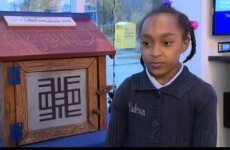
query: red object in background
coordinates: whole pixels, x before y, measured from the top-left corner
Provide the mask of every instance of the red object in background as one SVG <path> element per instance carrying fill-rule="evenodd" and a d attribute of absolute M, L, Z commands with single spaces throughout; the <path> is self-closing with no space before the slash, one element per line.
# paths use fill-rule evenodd
<path fill-rule="evenodd" d="M 113 47 L 93 22 L 89 19 L 74 19 L 77 25 L 74 27 L 8 27 L 5 21 L 1 17 L 0 22 L 0 61 L 10 61 L 33 60 L 49 59 L 66 58 L 72 58 L 98 56 L 102 56 L 109 55 L 112 59 L 115 54 L 115 50 Z"/>

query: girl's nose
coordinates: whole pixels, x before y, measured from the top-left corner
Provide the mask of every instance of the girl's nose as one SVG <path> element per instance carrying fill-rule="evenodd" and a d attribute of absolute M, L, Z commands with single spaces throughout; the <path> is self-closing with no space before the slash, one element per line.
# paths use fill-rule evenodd
<path fill-rule="evenodd" d="M 160 48 L 159 44 L 154 44 L 151 49 L 151 56 L 156 57 L 160 56 L 161 54 Z"/>

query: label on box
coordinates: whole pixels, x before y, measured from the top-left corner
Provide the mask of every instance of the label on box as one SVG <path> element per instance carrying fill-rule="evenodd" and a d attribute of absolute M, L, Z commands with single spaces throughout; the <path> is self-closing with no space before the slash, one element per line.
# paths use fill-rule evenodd
<path fill-rule="evenodd" d="M 70 17 L 51 17 L 33 16 L 4 16 L 4 20 L 5 20 L 8 26 L 76 26 L 76 22 Z"/>

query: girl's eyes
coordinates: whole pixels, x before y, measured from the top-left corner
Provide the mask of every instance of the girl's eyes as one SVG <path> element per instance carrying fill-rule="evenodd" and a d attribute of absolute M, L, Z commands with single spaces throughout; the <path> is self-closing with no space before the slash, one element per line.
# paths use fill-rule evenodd
<path fill-rule="evenodd" d="M 141 45 L 142 44 L 144 46 L 151 46 L 151 43 L 147 41 L 142 41 Z"/>
<path fill-rule="evenodd" d="M 148 40 L 144 41 L 141 41 L 141 44 L 144 49 L 145 46 L 145 48 L 154 46 L 154 43 L 150 41 L 146 41 Z M 168 47 L 172 46 L 173 42 L 171 41 L 169 41 L 165 40 L 166 41 L 162 40 L 164 41 L 161 41 L 161 45 L 164 47 Z M 156 43 L 155 42 L 155 44 L 156 44 Z"/>
<path fill-rule="evenodd" d="M 164 41 L 163 44 L 165 46 L 171 46 L 173 42 L 169 41 Z"/>
<path fill-rule="evenodd" d="M 173 42 L 169 41 L 164 41 L 162 42 L 163 46 L 171 46 Z M 152 45 L 151 42 L 145 41 L 144 40 L 141 44 L 144 46 L 151 46 Z"/>

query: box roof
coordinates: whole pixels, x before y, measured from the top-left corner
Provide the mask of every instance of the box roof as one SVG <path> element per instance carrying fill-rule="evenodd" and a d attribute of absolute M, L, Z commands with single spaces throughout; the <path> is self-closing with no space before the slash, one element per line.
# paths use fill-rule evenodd
<path fill-rule="evenodd" d="M 90 57 L 93 56 L 102 56 L 109 55 L 112 59 L 116 52 L 114 48 L 93 22 L 90 20 L 90 16 L 88 14 L 68 13 L 58 13 L 54 14 L 46 13 L 31 13 L 0 12 L 0 61 L 11 61 L 47 59 L 64 58 Z M 9 27 L 2 17 L 7 15 L 18 16 L 65 16 L 73 18 L 77 25 L 73 27 Z"/>

